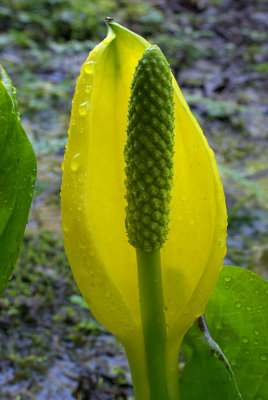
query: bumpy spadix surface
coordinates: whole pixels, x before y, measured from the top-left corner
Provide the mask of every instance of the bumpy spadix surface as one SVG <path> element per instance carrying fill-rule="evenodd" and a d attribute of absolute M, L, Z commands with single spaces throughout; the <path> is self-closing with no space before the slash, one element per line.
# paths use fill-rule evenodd
<path fill-rule="evenodd" d="M 135 249 L 129 244 L 125 226 L 125 172 L 124 149 L 126 137 L 128 105 L 131 83 L 138 62 L 150 44 L 139 36 L 115 23 L 110 23 L 108 37 L 92 51 L 82 68 L 74 96 L 68 142 L 65 157 L 62 190 L 62 219 L 65 247 L 77 284 L 96 318 L 125 345 L 134 343 L 136 358 L 142 358 L 142 337 Z M 161 249 L 164 300 L 168 340 L 179 342 L 185 332 L 197 317 L 203 312 L 220 270 L 225 252 L 226 216 L 224 196 L 214 157 L 200 128 L 191 113 L 174 79 L 172 80 L 175 104 L 174 173 L 170 207 L 168 238 Z"/>
<path fill-rule="evenodd" d="M 127 142 L 125 147 L 126 175 L 126 186 L 127 190 L 126 197 L 127 202 L 126 213 L 126 226 L 130 244 L 147 252 L 161 248 L 167 237 L 173 172 L 173 152 L 174 110 L 172 81 L 169 66 L 160 49 L 153 45 L 145 51 L 137 66 L 131 86 L 131 94 L 128 113 Z"/>

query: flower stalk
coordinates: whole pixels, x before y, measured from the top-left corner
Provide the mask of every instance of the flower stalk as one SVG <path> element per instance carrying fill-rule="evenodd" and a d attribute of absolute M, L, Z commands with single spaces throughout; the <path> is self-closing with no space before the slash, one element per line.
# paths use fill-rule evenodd
<path fill-rule="evenodd" d="M 161 259 L 159 250 L 155 250 L 151 252 L 146 252 L 140 248 L 136 250 L 137 259 L 138 275 L 140 302 L 142 331 L 143 332 L 149 384 L 151 399 L 154 400 L 169 399 L 167 383 L 166 356 L 166 330 L 165 313 L 163 295 L 162 280 Z"/>

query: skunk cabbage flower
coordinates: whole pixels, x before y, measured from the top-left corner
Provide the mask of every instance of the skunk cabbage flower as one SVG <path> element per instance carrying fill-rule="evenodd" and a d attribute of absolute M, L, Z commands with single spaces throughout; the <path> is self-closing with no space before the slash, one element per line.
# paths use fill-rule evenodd
<path fill-rule="evenodd" d="M 214 156 L 199 126 L 188 107 L 174 78 L 168 71 L 173 102 L 166 101 L 171 106 L 170 129 L 175 125 L 171 138 L 173 149 L 168 148 L 166 155 L 169 171 L 161 177 L 169 179 L 167 201 L 148 205 L 143 214 L 132 207 L 131 187 L 138 188 L 145 201 L 146 197 L 142 184 L 133 183 L 132 175 L 136 172 L 126 163 L 131 158 L 137 164 L 144 145 L 131 139 L 133 129 L 148 131 L 146 142 L 151 140 L 153 132 L 165 127 L 157 122 L 150 110 L 154 108 L 147 97 L 141 102 L 145 105 L 144 119 L 141 127 L 132 112 L 139 108 L 129 104 L 130 94 L 135 91 L 135 83 L 131 83 L 139 61 L 146 51 L 155 47 L 139 36 L 116 23 L 108 21 L 108 35 L 89 55 L 81 70 L 74 95 L 69 134 L 63 166 L 62 201 L 62 223 L 66 253 L 79 288 L 94 315 L 124 346 L 130 365 L 136 399 L 157 399 L 152 394 L 152 388 L 149 384 L 145 334 L 143 327 L 143 305 L 137 263 L 142 252 L 145 259 L 157 251 L 160 268 L 162 316 L 165 372 L 169 399 L 179 399 L 178 378 L 178 354 L 183 336 L 196 319 L 202 314 L 217 279 L 226 250 L 226 209 L 223 191 Z M 165 101 L 154 99 L 163 86 L 156 57 L 151 70 L 156 73 L 149 85 L 155 87 L 151 100 L 166 109 Z M 158 152 L 161 147 L 161 142 L 146 161 L 154 176 L 153 164 L 159 167 Z M 148 230 L 139 219 L 153 212 L 155 217 Z M 164 227 L 159 235 L 156 222 L 165 207 Z M 129 221 L 136 219 L 140 231 L 135 237 L 135 230 Z M 136 146 L 136 155 L 129 156 L 129 149 L 124 147 L 129 145 Z M 148 86 L 145 79 L 136 94 L 142 96 L 143 86 Z M 154 300 L 152 296 L 150 308 L 154 312 Z M 169 118 L 159 110 L 160 118 Z"/>

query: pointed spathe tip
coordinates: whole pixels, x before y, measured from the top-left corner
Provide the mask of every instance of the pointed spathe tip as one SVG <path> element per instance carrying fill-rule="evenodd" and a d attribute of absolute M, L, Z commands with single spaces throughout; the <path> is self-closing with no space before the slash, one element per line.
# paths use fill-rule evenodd
<path fill-rule="evenodd" d="M 106 18 L 105 16 L 105 22 L 108 22 L 109 23 L 113 21 L 114 19 L 111 17 L 107 16 Z"/>

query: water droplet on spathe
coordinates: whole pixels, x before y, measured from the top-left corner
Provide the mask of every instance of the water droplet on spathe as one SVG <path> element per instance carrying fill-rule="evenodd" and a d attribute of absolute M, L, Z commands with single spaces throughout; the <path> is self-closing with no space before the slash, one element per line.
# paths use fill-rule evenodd
<path fill-rule="evenodd" d="M 219 238 L 218 243 L 219 243 L 219 247 L 222 248 L 224 247 L 225 243 L 224 239 L 223 238 Z"/>
<path fill-rule="evenodd" d="M 235 307 L 239 309 L 240 307 L 241 309 L 241 303 L 240 302 L 236 302 L 235 305 Z"/>
<path fill-rule="evenodd" d="M 92 74 L 94 70 L 95 64 L 95 62 L 93 61 L 89 61 L 85 66 L 85 73 L 88 74 Z"/>
<path fill-rule="evenodd" d="M 79 159 L 80 153 L 79 153 L 75 155 L 71 161 L 70 166 L 72 171 L 75 172 L 79 169 L 80 165 L 80 157 Z"/>
<path fill-rule="evenodd" d="M 254 330 L 254 333 L 257 337 L 260 333 L 260 331 L 258 330 Z"/>
<path fill-rule="evenodd" d="M 248 344 L 248 338 L 246 337 L 242 337 L 242 343 L 246 344 L 247 342 Z"/>
<path fill-rule="evenodd" d="M 63 232 L 67 233 L 69 230 L 68 226 L 65 224 L 62 225 Z"/>
<path fill-rule="evenodd" d="M 85 93 L 89 94 L 91 92 L 92 88 L 92 86 L 86 86 L 84 90 L 85 92 Z"/>
<path fill-rule="evenodd" d="M 266 354 L 262 354 L 260 357 L 261 361 L 267 361 L 268 359 L 268 355 Z"/>
<path fill-rule="evenodd" d="M 85 102 L 83 103 L 79 106 L 79 110 L 78 111 L 80 116 L 84 117 L 84 115 L 85 117 L 89 109 L 89 105 L 88 102 Z"/>
<path fill-rule="evenodd" d="M 225 282 L 230 282 L 232 278 L 230 276 L 226 276 L 228 277 L 225 277 Z"/>

